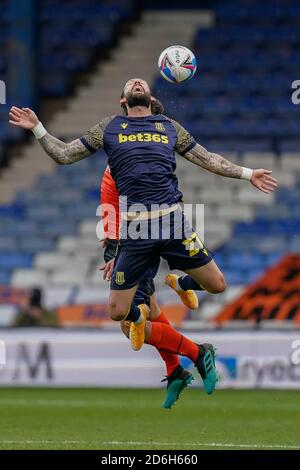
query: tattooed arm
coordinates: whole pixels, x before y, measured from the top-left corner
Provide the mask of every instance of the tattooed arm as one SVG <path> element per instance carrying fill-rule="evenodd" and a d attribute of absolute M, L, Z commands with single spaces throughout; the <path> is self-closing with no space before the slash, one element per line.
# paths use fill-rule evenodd
<path fill-rule="evenodd" d="M 61 165 L 70 164 L 74 163 L 91 155 L 91 153 L 83 144 L 79 139 L 74 140 L 70 143 L 66 143 L 54 137 L 47 132 L 42 138 L 38 139 L 38 141 L 46 153 L 57 163 Z"/>
<path fill-rule="evenodd" d="M 86 146 L 78 139 L 75 140 L 70 143 L 65 143 L 62 141 L 51 135 L 46 131 L 36 115 L 30 108 L 20 108 L 13 106 L 10 111 L 9 115 L 10 119 L 9 122 L 14 125 L 21 128 L 31 130 L 33 131 L 37 139 L 44 150 L 57 164 L 71 164 L 89 156 L 92 152 L 88 150 Z"/>
<path fill-rule="evenodd" d="M 242 167 L 231 162 L 217 154 L 208 152 L 206 149 L 199 144 L 197 144 L 185 153 L 183 157 L 195 164 L 207 170 L 222 176 L 234 178 L 243 179 L 250 181 L 252 185 L 261 191 L 267 194 L 275 190 L 278 186 L 276 178 L 271 175 L 272 171 L 263 169 L 251 169 Z"/>
<path fill-rule="evenodd" d="M 171 120 L 176 130 L 177 138 L 175 149 L 180 155 L 189 161 L 209 171 L 222 176 L 246 180 L 250 181 L 252 185 L 261 191 L 267 193 L 275 190 L 277 186 L 277 180 L 271 175 L 272 171 L 263 169 L 252 169 L 239 166 L 229 161 L 220 155 L 210 152 L 200 145 L 194 139 L 178 122 Z"/>
<path fill-rule="evenodd" d="M 28 108 L 18 108 L 13 106 L 10 111 L 9 115 L 11 124 L 24 129 L 31 130 L 46 153 L 57 163 L 62 165 L 74 163 L 89 156 L 100 148 L 103 148 L 103 125 L 107 123 L 108 119 L 102 121 L 83 136 L 83 138 L 74 140 L 70 143 L 66 143 L 49 134 L 43 126 L 34 112 Z"/>
<path fill-rule="evenodd" d="M 241 178 L 243 169 L 239 166 L 232 163 L 219 155 L 209 152 L 203 147 L 195 141 L 191 134 L 176 121 L 171 120 L 176 130 L 177 138 L 175 149 L 180 155 L 195 164 L 207 170 L 223 176 L 237 178 Z"/>
<path fill-rule="evenodd" d="M 242 176 L 243 168 L 229 161 L 223 157 L 215 153 L 211 153 L 199 144 L 196 144 L 194 147 L 184 154 L 184 158 L 197 165 L 207 170 L 222 176 L 234 178 L 241 178 Z"/>

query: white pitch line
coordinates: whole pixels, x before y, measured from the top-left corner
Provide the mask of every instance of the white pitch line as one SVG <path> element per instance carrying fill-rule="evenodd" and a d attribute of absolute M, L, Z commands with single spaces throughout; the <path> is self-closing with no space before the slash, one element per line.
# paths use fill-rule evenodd
<path fill-rule="evenodd" d="M 209 443 L 203 442 L 186 443 L 160 442 L 156 442 L 152 441 L 148 442 L 136 441 L 106 441 L 101 444 L 108 445 L 145 445 L 149 446 L 153 445 L 166 446 L 177 446 L 186 447 L 190 446 L 195 447 L 205 447 L 203 446 L 212 447 L 233 447 L 244 448 L 265 449 L 263 448 L 272 449 L 280 448 L 283 449 L 300 449 L 300 444 L 298 445 L 281 444 L 275 445 L 269 444 L 271 445 L 265 444 L 238 444 L 230 443 L 208 442 Z"/>
<path fill-rule="evenodd" d="M 234 447 L 239 448 L 264 449 L 300 449 L 300 445 L 280 444 L 276 445 L 268 444 L 243 444 L 212 442 L 193 442 L 185 443 L 163 442 L 157 442 L 153 441 L 149 442 L 143 441 L 101 441 L 79 440 L 0 440 L 0 444 L 38 444 L 67 444 L 76 444 L 83 445 L 87 444 L 104 445 L 120 446 L 124 445 L 129 446 L 133 445 L 138 446 L 147 446 L 148 450 L 151 445 L 155 446 L 174 447 L 196 447 L 213 447 L 230 448 Z"/>

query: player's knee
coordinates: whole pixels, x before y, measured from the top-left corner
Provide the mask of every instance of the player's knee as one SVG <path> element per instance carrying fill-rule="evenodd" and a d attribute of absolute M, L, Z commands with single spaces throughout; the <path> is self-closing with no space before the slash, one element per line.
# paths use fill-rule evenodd
<path fill-rule="evenodd" d="M 216 286 L 217 292 L 217 293 L 221 293 L 225 291 L 226 287 L 226 281 L 224 275 L 221 273 L 218 278 Z"/>
<path fill-rule="evenodd" d="M 221 272 L 220 274 L 214 281 L 211 286 L 209 290 L 210 293 L 214 293 L 215 294 L 224 292 L 226 288 L 227 287 L 225 278 L 223 274 Z"/>
<path fill-rule="evenodd" d="M 124 306 L 121 305 L 115 302 L 110 302 L 109 306 L 109 310 L 110 318 L 114 321 L 120 321 L 124 320 L 125 317 L 127 312 L 125 311 L 124 310 Z"/>

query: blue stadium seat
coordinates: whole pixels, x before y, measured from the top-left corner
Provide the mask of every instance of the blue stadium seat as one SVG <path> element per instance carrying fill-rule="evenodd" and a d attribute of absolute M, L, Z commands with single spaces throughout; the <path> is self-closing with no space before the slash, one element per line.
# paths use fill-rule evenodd
<path fill-rule="evenodd" d="M 55 247 L 54 237 L 48 237 L 44 235 L 39 237 L 36 236 L 28 238 L 24 238 L 20 239 L 19 244 L 19 249 L 23 251 L 24 252 L 31 254 L 35 254 L 41 251 L 43 252 L 48 251 L 53 251 Z"/>
<path fill-rule="evenodd" d="M 24 213 L 23 208 L 21 205 L 17 204 L 11 204 L 13 205 L 4 206 L 0 206 L 0 216 L 1 218 L 4 217 L 18 218 L 19 219 L 23 217 Z"/>
<path fill-rule="evenodd" d="M 12 221 L 5 226 L 3 230 L 3 235 L 13 236 L 24 237 L 31 236 L 39 233 L 39 227 L 37 223 L 27 220 L 21 221 L 15 220 L 17 221 Z"/>
<path fill-rule="evenodd" d="M 56 222 L 55 224 L 51 223 L 46 224 L 42 226 L 41 230 L 41 234 L 44 234 L 48 236 L 56 237 L 60 237 L 64 235 L 72 235 L 76 233 L 76 223 L 70 222 L 63 222 L 61 218 L 59 218 Z"/>
<path fill-rule="evenodd" d="M 228 284 L 231 285 L 243 285 L 246 283 L 245 280 L 245 276 L 243 272 L 242 271 L 232 270 L 227 271 L 229 272 L 225 271 L 225 276 Z"/>
<path fill-rule="evenodd" d="M 26 253 L 20 253 L 13 251 L 11 252 L 0 252 L 0 267 L 5 269 L 24 268 L 30 268 L 32 265 L 32 257 L 30 254 Z"/>
<path fill-rule="evenodd" d="M 1 269 L 0 274 L 0 285 L 8 285 L 10 281 L 11 273 L 10 271 Z"/>
<path fill-rule="evenodd" d="M 228 257 L 226 261 L 227 265 L 232 269 L 261 269 L 263 265 L 263 259 L 259 254 L 252 252 L 253 253 L 247 252 L 235 252 L 228 256 Z"/>
<path fill-rule="evenodd" d="M 300 237 L 299 235 L 297 236 L 292 236 L 292 237 L 288 246 L 288 250 L 293 253 L 300 253 Z"/>
<path fill-rule="evenodd" d="M 79 222 L 85 219 L 91 219 L 97 216 L 96 215 L 97 201 L 93 200 L 91 201 L 87 200 L 80 204 L 75 204 L 65 205 L 63 209 L 63 215 L 64 219 L 73 222 Z M 100 205 L 99 194 L 99 190 L 98 193 L 98 199 Z"/>
<path fill-rule="evenodd" d="M 259 269 L 251 269 L 244 272 L 244 284 L 249 284 L 255 281 L 263 274 L 264 270 L 263 268 Z"/>
<path fill-rule="evenodd" d="M 17 239 L 14 237 L 9 237 L 1 236 L 0 239 L 0 252 L 7 251 L 17 251 L 18 247 Z"/>
<path fill-rule="evenodd" d="M 27 209 L 27 216 L 29 220 L 40 222 L 40 221 L 44 221 L 56 219 L 58 220 L 60 219 L 62 214 L 60 213 L 59 209 L 60 208 L 56 206 L 52 206 L 49 204 L 43 204 L 37 205 L 37 204 L 33 206 L 29 206 Z"/>

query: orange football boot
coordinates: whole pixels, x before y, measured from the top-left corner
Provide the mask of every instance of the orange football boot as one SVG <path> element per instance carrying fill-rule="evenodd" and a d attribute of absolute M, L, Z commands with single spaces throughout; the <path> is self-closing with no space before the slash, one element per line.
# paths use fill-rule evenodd
<path fill-rule="evenodd" d="M 165 279 L 165 283 L 174 290 L 180 296 L 182 303 L 190 309 L 197 309 L 199 304 L 198 298 L 194 290 L 188 289 L 190 290 L 185 291 L 177 287 L 178 285 L 177 281 L 179 277 L 175 274 L 168 274 Z"/>
<path fill-rule="evenodd" d="M 144 343 L 145 337 L 145 323 L 147 319 L 149 316 L 150 311 L 149 307 L 145 304 L 141 304 L 137 307 L 139 307 L 143 320 L 139 323 L 138 324 L 133 322 L 131 322 L 130 328 L 129 337 L 131 344 L 132 349 L 136 351 L 140 350 L 142 347 Z"/>

